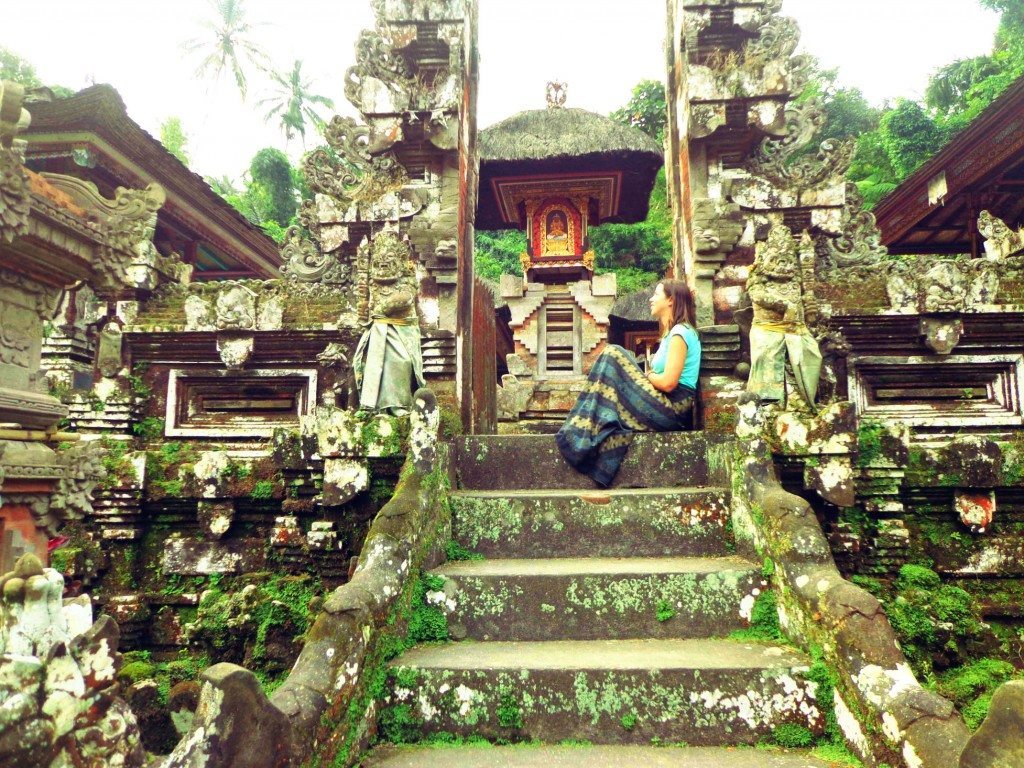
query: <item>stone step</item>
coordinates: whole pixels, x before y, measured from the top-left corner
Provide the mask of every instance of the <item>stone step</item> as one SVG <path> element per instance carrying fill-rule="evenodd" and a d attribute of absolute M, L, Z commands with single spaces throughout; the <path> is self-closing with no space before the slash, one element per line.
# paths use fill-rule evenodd
<path fill-rule="evenodd" d="M 490 745 L 442 746 L 382 746 L 371 751 L 362 761 L 363 768 L 435 768 L 440 765 L 449 768 L 722 768 L 837 768 L 839 764 L 811 757 L 806 751 L 716 747 L 565 745 L 531 745 L 488 746 Z"/>
<path fill-rule="evenodd" d="M 588 477 L 575 471 L 562 458 L 552 436 L 538 435 L 481 435 L 463 437 L 453 441 L 459 487 L 467 489 L 493 490 L 548 489 L 591 489 L 595 486 Z M 615 480 L 614 487 L 625 488 L 695 487 L 728 485 L 729 438 L 698 432 L 665 432 L 661 433 L 637 433 Z"/>
<path fill-rule="evenodd" d="M 560 490 L 486 491 L 458 491 L 453 494 L 453 538 L 468 550 L 490 557 L 535 557 L 714 556 L 728 554 L 733 541 L 726 530 L 730 515 L 728 504 L 729 494 L 725 488 L 657 489 L 659 488 L 579 492 Z"/>
<path fill-rule="evenodd" d="M 432 572 L 445 579 L 444 591 L 427 594 L 446 612 L 451 636 L 456 639 L 523 641 L 707 637 L 722 636 L 747 626 L 754 599 L 766 585 L 757 566 L 738 557 L 704 558 L 633 558 L 516 559 L 450 562 Z"/>
<path fill-rule="evenodd" d="M 393 740 L 397 731 L 407 741 L 441 733 L 464 737 L 475 735 L 491 740 L 559 742 L 567 739 L 604 744 L 650 744 L 653 739 L 703 747 L 755 743 L 783 723 L 797 724 L 820 733 L 823 719 L 814 698 L 815 684 L 802 679 L 809 659 L 784 647 L 724 640 L 648 640 L 470 643 L 466 642 L 415 647 L 390 663 L 388 694 L 381 715 L 381 736 Z"/>

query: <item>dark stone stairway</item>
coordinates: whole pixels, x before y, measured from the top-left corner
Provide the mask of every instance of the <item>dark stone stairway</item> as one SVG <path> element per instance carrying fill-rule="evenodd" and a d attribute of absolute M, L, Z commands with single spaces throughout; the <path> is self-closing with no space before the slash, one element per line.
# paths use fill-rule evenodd
<path fill-rule="evenodd" d="M 446 613 L 452 642 L 416 646 L 392 662 L 387 707 L 400 707 L 419 738 L 481 737 L 496 742 L 588 743 L 570 750 L 553 746 L 445 749 L 444 765 L 531 765 L 772 766 L 825 766 L 805 754 L 760 753 L 754 762 L 736 762 L 734 746 L 755 744 L 785 722 L 819 732 L 822 724 L 813 684 L 803 679 L 810 660 L 790 647 L 728 637 L 748 625 L 755 597 L 768 587 L 757 565 L 735 555 L 730 529 L 728 444 L 700 433 L 638 434 L 612 490 L 600 492 L 563 462 L 550 436 L 494 436 L 465 438 L 455 444 L 458 486 L 453 495 L 453 537 L 462 547 L 486 559 L 449 562 L 435 570 L 426 600 Z M 431 748 L 391 747 L 373 752 L 366 766 L 428 765 Z M 650 745 L 681 743 L 695 749 L 664 750 Z"/>

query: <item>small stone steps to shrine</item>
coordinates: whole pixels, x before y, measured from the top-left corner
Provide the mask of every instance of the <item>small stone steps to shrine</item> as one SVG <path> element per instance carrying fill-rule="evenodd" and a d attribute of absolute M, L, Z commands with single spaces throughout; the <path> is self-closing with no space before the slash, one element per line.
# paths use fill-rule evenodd
<path fill-rule="evenodd" d="M 675 747 L 671 748 L 626 746 L 569 745 L 562 746 L 511 745 L 502 747 L 470 746 L 460 748 L 409 746 L 380 748 L 363 761 L 362 768 L 434 768 L 439 765 L 449 768 L 598 768 L 736 768 L 829 768 L 834 764 L 810 757 L 799 751 L 773 753 L 760 750 L 728 748 Z"/>
<path fill-rule="evenodd" d="M 485 558 L 449 562 L 434 570 L 425 599 L 446 615 L 451 642 L 416 646 L 392 661 L 382 717 L 412 728 L 409 738 L 481 737 L 498 742 L 587 742 L 597 745 L 635 745 L 639 751 L 621 753 L 597 747 L 587 765 L 703 766 L 727 753 L 730 766 L 733 752 L 672 754 L 650 747 L 652 742 L 717 747 L 754 744 L 782 724 L 796 724 L 820 733 L 822 722 L 813 684 L 804 678 L 811 661 L 792 648 L 728 637 L 747 626 L 756 597 L 767 587 L 758 565 L 736 555 L 729 526 L 729 468 L 726 442 L 701 433 L 638 434 L 612 490 L 598 489 L 564 463 L 551 436 L 478 436 L 455 442 L 458 487 L 453 493 L 453 538 L 464 548 Z M 470 749 L 444 752 L 446 766 L 460 753 L 472 765 L 574 765 L 579 754 L 523 749 L 478 756 Z M 369 765 L 419 765 L 431 751 L 388 750 L 371 755 Z M 764 753 L 750 766 L 824 766 L 800 754 L 790 763 Z"/>

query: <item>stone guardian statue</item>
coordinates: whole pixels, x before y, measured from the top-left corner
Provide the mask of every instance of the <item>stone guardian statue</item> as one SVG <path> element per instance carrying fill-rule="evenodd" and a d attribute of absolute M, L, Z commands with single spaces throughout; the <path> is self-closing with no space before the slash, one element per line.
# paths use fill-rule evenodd
<path fill-rule="evenodd" d="M 819 345 L 806 326 L 806 309 L 797 244 L 790 230 L 781 223 L 772 227 L 766 242 L 758 244 L 755 261 L 746 287 L 753 307 L 753 321 L 750 333 L 751 369 L 746 389 L 765 401 L 783 401 L 786 395 L 786 367 L 787 357 L 793 373 L 791 385 L 800 399 L 813 411 L 822 362 Z M 797 403 L 787 403 L 787 407 L 793 407 Z"/>
<path fill-rule="evenodd" d="M 360 315 L 367 326 L 356 348 L 354 359 L 354 369 L 360 409 L 385 410 L 397 415 L 407 412 L 413 405 L 413 391 L 425 385 L 418 317 L 416 311 L 416 282 L 410 259 L 410 246 L 394 232 L 380 232 L 368 245 L 364 240 L 358 258 Z"/>

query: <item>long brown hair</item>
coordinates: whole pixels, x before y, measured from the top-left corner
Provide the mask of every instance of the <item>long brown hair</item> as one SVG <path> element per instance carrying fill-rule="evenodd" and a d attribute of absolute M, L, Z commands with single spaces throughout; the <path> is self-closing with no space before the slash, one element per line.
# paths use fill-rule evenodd
<path fill-rule="evenodd" d="M 695 299 L 686 281 L 673 279 L 665 279 L 660 282 L 667 298 L 671 301 L 672 311 L 672 318 L 667 328 L 660 329 L 664 334 L 677 324 L 683 324 L 695 329 L 696 315 Z"/>

